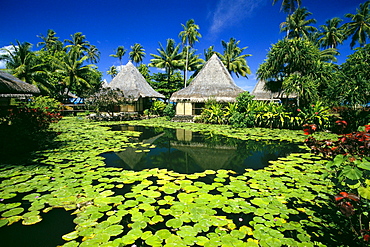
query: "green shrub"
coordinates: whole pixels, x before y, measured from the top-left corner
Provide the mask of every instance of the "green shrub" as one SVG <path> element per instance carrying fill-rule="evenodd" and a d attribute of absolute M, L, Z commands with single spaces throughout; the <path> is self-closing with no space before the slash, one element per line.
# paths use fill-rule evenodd
<path fill-rule="evenodd" d="M 162 101 L 156 100 L 158 101 L 154 101 L 153 104 L 150 109 L 150 113 L 155 115 L 162 116 L 163 116 L 164 112 L 164 110 L 166 107 L 166 103 Z"/>
<path fill-rule="evenodd" d="M 27 108 L 36 109 L 40 109 L 41 111 L 48 112 L 53 112 L 55 113 L 60 112 L 62 105 L 60 102 L 55 99 L 51 98 L 48 96 L 37 96 L 39 97 L 34 97 L 25 105 Z"/>
<path fill-rule="evenodd" d="M 176 113 L 175 106 L 172 104 L 168 103 L 164 109 L 163 111 L 163 115 L 169 118 L 173 118 L 174 117 Z"/>

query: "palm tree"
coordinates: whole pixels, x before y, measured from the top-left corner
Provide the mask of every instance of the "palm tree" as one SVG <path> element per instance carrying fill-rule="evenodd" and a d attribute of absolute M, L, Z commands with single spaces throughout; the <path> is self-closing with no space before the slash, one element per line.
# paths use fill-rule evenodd
<path fill-rule="evenodd" d="M 13 75 L 21 80 L 31 84 L 35 85 L 44 91 L 49 91 L 46 74 L 48 73 L 44 69 L 46 65 L 38 60 L 36 54 L 33 52 L 31 50 L 32 45 L 27 42 L 19 43 L 21 42 L 17 41 L 17 45 L 11 44 L 13 48 L 9 49 L 4 48 L 0 49 L 6 52 L 6 54 L 0 56 L 0 61 L 2 60 L 6 62 L 6 69 Z"/>
<path fill-rule="evenodd" d="M 309 25 L 316 23 L 316 19 L 306 19 L 306 18 L 313 13 L 307 11 L 307 8 L 298 8 L 293 14 L 288 16 L 286 20 L 286 22 L 281 23 L 281 31 L 286 31 L 287 33 L 287 37 L 290 38 L 297 38 L 302 37 L 307 39 L 308 38 L 310 33 L 313 32 L 317 31 L 317 28 Z"/>
<path fill-rule="evenodd" d="M 204 66 L 205 62 L 204 60 L 199 57 L 200 56 L 195 54 L 196 50 L 194 49 L 190 49 L 188 55 L 188 61 L 186 70 L 189 71 L 195 71 L 195 73 L 190 77 L 194 77 L 201 69 Z M 186 56 L 184 53 L 183 56 Z M 184 75 L 185 77 L 185 74 Z"/>
<path fill-rule="evenodd" d="M 289 15 L 291 15 L 296 9 L 300 7 L 301 3 L 301 0 L 282 0 L 282 2 L 281 9 L 286 13 Z M 273 0 L 273 5 L 277 2 L 280 0 Z"/>
<path fill-rule="evenodd" d="M 118 74 L 117 70 L 115 66 L 111 66 L 107 72 L 107 74 L 111 75 L 112 79 Z"/>
<path fill-rule="evenodd" d="M 332 48 L 322 51 L 314 44 L 311 41 L 300 38 L 296 39 L 285 39 L 281 40 L 272 47 L 268 53 L 265 62 L 261 64 L 257 71 L 258 79 L 265 81 L 268 88 L 272 91 L 281 92 L 283 89 L 287 95 L 292 93 L 297 94 L 299 100 L 298 104 L 306 104 L 312 100 L 318 99 L 321 93 L 320 89 L 329 83 L 334 75 L 333 70 L 334 64 L 327 61 L 335 61 L 336 49 Z"/>
<path fill-rule="evenodd" d="M 56 72 L 60 74 L 62 77 L 61 83 L 63 87 L 62 93 L 64 93 L 64 97 L 68 97 L 68 95 L 71 90 L 75 90 L 82 87 L 87 88 L 92 88 L 92 83 L 89 79 L 91 78 L 91 74 L 95 73 L 93 65 L 83 65 L 86 60 L 88 60 L 87 56 L 81 56 L 81 50 L 77 47 L 72 47 L 66 54 L 62 59 L 58 59 L 55 61 L 57 68 Z"/>
<path fill-rule="evenodd" d="M 127 50 L 123 47 L 125 46 L 118 46 L 116 50 L 116 53 L 114 54 L 109 55 L 112 57 L 118 58 L 120 62 L 120 65 L 122 65 L 122 59 L 126 52 Z"/>
<path fill-rule="evenodd" d="M 186 22 L 186 25 L 181 24 L 184 30 L 179 33 L 179 36 L 181 39 L 183 47 L 185 44 L 186 48 L 186 58 L 184 74 L 184 84 L 186 88 L 187 74 L 188 63 L 189 53 L 189 47 L 191 47 L 192 48 L 195 42 L 199 41 L 199 38 L 203 37 L 201 35 L 198 31 L 199 30 L 199 26 L 195 24 L 194 20 L 192 19 L 191 19 Z"/>
<path fill-rule="evenodd" d="M 132 51 L 129 53 L 130 59 L 136 63 L 136 65 L 137 65 L 142 62 L 144 57 L 145 57 L 146 53 L 143 51 L 145 51 L 141 44 L 137 43 L 136 43 L 132 46 L 131 47 Z"/>
<path fill-rule="evenodd" d="M 370 33 L 370 12 L 369 7 L 370 1 L 366 1 L 365 3 L 359 5 L 361 6 L 356 10 L 356 14 L 351 14 L 349 13 L 344 16 L 351 19 L 351 21 L 345 24 L 346 32 L 346 38 L 352 36 L 352 39 L 350 44 L 351 50 L 355 45 L 357 41 L 362 47 L 366 43 L 366 39 L 369 37 Z"/>
<path fill-rule="evenodd" d="M 60 44 L 59 37 L 54 36 L 56 35 L 56 32 L 54 30 L 50 29 L 49 29 L 46 36 L 42 35 L 43 34 L 36 36 L 42 39 L 44 41 L 37 43 L 38 48 L 40 46 L 44 46 L 40 49 L 42 50 L 49 51 L 53 49 L 57 44 L 59 42 Z"/>
<path fill-rule="evenodd" d="M 90 44 L 87 40 L 86 42 L 86 36 L 81 33 L 82 32 L 78 32 L 72 35 L 71 36 L 72 39 L 71 40 L 65 39 L 64 42 L 70 44 L 65 46 L 67 47 L 65 48 L 69 48 L 76 47 L 80 49 L 80 50 L 84 52 L 88 52 L 89 49 L 91 45 Z"/>
<path fill-rule="evenodd" d="M 230 38 L 229 42 L 221 41 L 224 51 L 223 55 L 218 53 L 218 55 L 223 63 L 230 74 L 234 72 L 237 77 L 240 75 L 247 78 L 247 74 L 251 74 L 251 70 L 247 64 L 246 57 L 252 56 L 250 54 L 246 54 L 242 55 L 241 53 L 248 47 L 244 47 L 242 48 L 238 47 L 240 41 L 236 41 L 236 39 L 234 38 Z"/>
<path fill-rule="evenodd" d="M 345 33 L 342 25 L 340 28 L 339 26 L 342 21 L 343 20 L 337 17 L 336 17 L 326 21 L 326 25 L 321 25 L 320 28 L 321 28 L 320 37 L 318 41 L 320 45 L 320 47 L 325 48 L 335 48 L 340 44 L 343 42 Z"/>
<path fill-rule="evenodd" d="M 155 58 L 150 60 L 151 62 L 148 66 L 160 68 L 164 68 L 166 71 L 167 77 L 170 81 L 170 77 L 176 69 L 180 69 L 183 64 L 182 59 L 182 55 L 183 54 L 179 53 L 180 45 L 175 45 L 175 41 L 172 39 L 167 39 L 167 41 L 166 48 L 163 47 L 161 43 L 159 43 L 160 47 L 157 50 L 159 54 L 160 55 L 152 54 L 150 55 Z"/>
<path fill-rule="evenodd" d="M 208 61 L 212 56 L 215 52 L 214 50 L 214 46 L 210 46 L 210 47 L 204 50 L 204 52 L 205 60 Z"/>
<path fill-rule="evenodd" d="M 98 63 L 100 59 L 100 52 L 95 45 L 90 45 L 90 46 L 87 51 L 87 55 L 88 59 L 91 63 Z"/>

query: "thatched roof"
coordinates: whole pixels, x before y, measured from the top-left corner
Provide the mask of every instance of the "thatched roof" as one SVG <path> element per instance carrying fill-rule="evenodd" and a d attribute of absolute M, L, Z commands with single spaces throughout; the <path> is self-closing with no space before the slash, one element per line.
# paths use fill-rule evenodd
<path fill-rule="evenodd" d="M 267 101 L 278 100 L 285 98 L 287 98 L 287 95 L 283 92 L 272 92 L 265 89 L 265 81 L 261 80 L 259 80 L 251 93 L 251 95 L 255 96 L 254 99 L 255 100 Z M 291 94 L 290 93 L 289 98 L 296 98 L 296 96 L 295 94 Z"/>
<path fill-rule="evenodd" d="M 32 96 L 35 94 L 40 94 L 40 90 L 35 86 L 22 81 L 12 75 L 2 71 L 0 71 L 0 97 L 19 97 Z"/>
<path fill-rule="evenodd" d="M 219 102 L 233 102 L 237 99 L 235 98 L 241 93 L 245 91 L 238 87 L 233 80 L 230 74 L 216 54 L 214 54 L 207 62 L 202 69 L 194 79 L 189 86 L 178 91 L 172 94 L 170 100 L 176 102 L 186 101 L 195 102 L 205 102 L 209 99 L 212 98 Z"/>
<path fill-rule="evenodd" d="M 148 97 L 153 98 L 165 98 L 165 96 L 155 91 L 148 83 L 142 75 L 134 65 L 129 61 L 113 79 L 108 86 L 113 89 L 119 88 L 123 93 L 125 98 L 137 101 L 140 97 L 144 98 Z"/>

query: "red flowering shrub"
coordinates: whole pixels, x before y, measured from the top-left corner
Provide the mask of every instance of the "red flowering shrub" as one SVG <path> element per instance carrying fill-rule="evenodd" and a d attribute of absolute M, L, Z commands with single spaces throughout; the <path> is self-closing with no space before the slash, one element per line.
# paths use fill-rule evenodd
<path fill-rule="evenodd" d="M 9 112 L 8 119 L 8 123 L 12 129 L 19 131 L 31 133 L 46 130 L 52 122 L 58 122 L 61 118 L 60 113 L 56 112 L 49 112 L 42 109 L 37 108 L 21 107 L 22 108 L 10 109 Z"/>

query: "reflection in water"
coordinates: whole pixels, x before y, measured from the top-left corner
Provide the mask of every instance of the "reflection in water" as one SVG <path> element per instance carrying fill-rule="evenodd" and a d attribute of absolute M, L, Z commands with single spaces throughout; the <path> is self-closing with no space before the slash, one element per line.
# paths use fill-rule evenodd
<path fill-rule="evenodd" d="M 141 150 L 147 151 L 149 145 L 155 145 L 156 147 L 150 149 L 150 152 L 137 152 L 137 147 L 129 147 L 120 152 L 110 152 L 102 154 L 105 159 L 106 166 L 122 167 L 123 168 L 137 171 L 150 168 L 156 168 L 172 170 L 181 173 L 188 173 L 201 172 L 205 170 L 213 170 L 224 169 L 233 170 L 239 173 L 243 173 L 247 169 L 260 169 L 268 165 L 269 160 L 275 160 L 279 157 L 285 156 L 293 152 L 300 152 L 298 145 L 287 142 L 277 141 L 256 141 L 252 140 L 246 141 L 226 137 L 219 135 L 203 134 L 182 129 L 169 129 L 138 126 L 115 126 L 111 129 L 118 131 L 135 130 L 143 133 L 138 138 L 134 138 L 130 141 L 138 143 Z"/>

